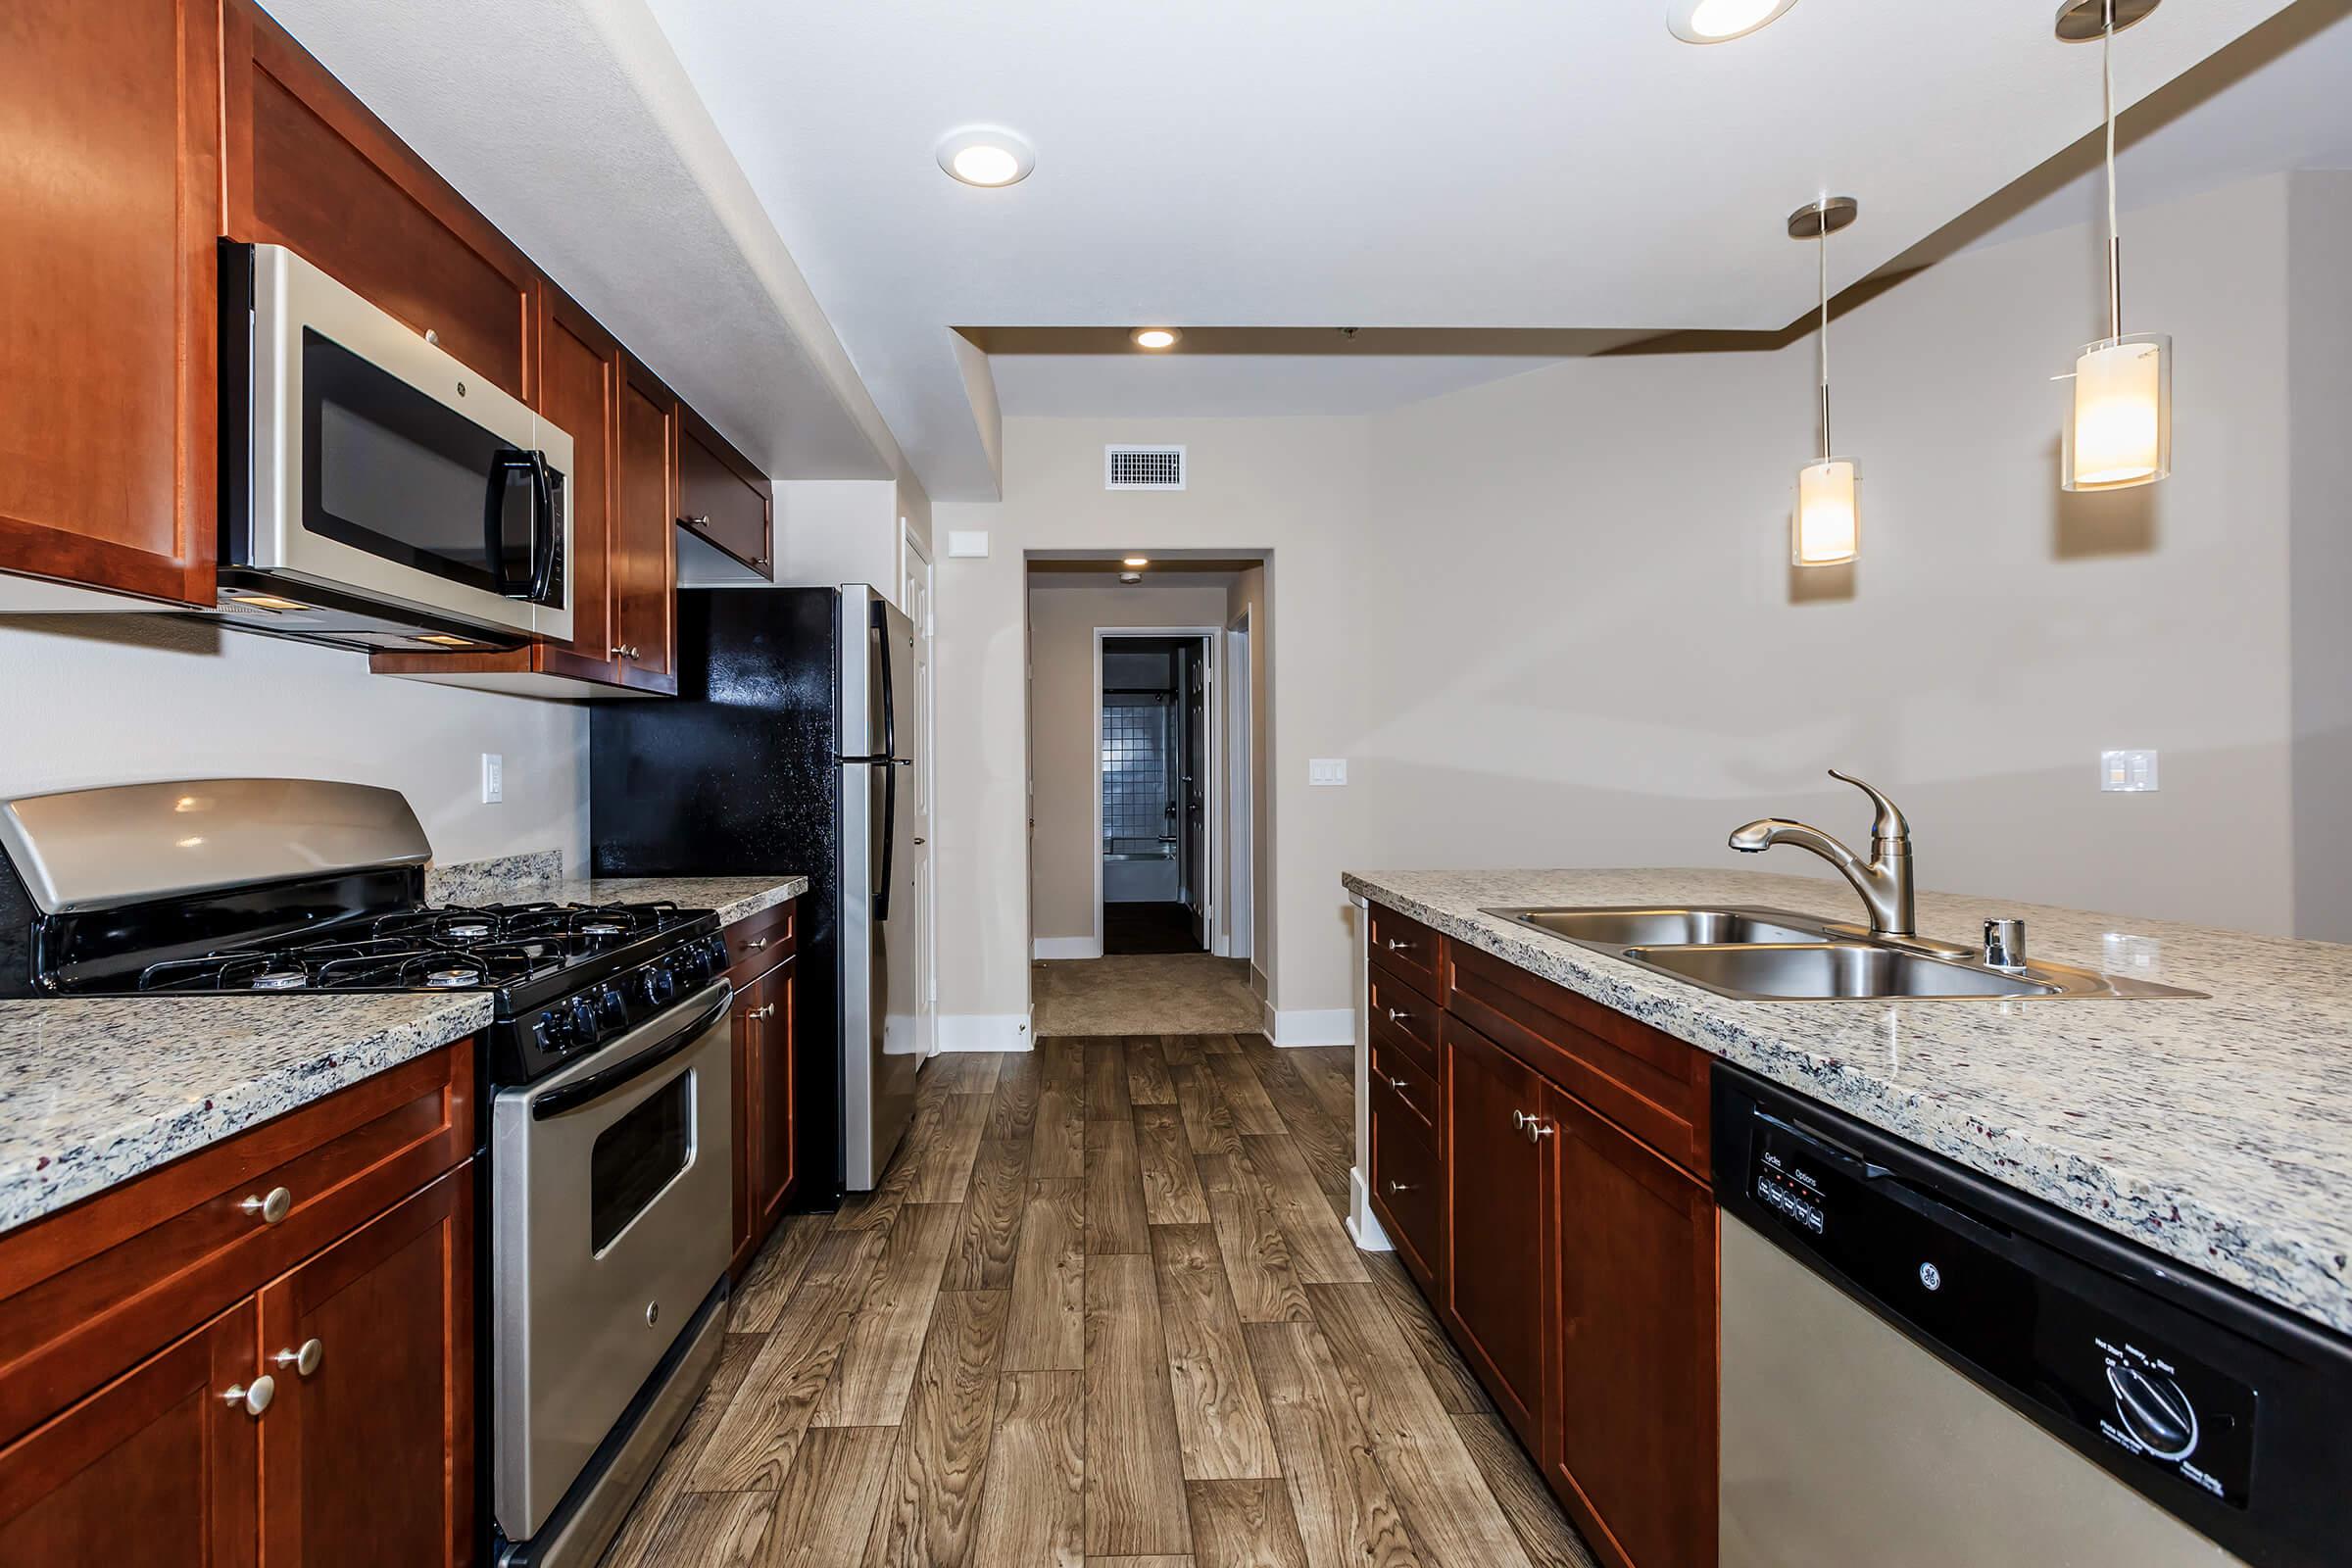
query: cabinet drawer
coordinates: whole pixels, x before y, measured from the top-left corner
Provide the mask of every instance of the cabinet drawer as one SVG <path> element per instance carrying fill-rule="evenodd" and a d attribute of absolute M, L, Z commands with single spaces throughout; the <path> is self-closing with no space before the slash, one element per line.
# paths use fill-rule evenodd
<path fill-rule="evenodd" d="M 1374 1029 L 1367 1065 L 1370 1081 L 1420 1124 L 1424 1136 L 1434 1140 L 1443 1121 L 1443 1108 L 1437 1077 L 1396 1045 L 1396 1036 Z"/>
<path fill-rule="evenodd" d="M 772 575 L 770 540 L 772 515 L 771 490 L 767 480 L 691 409 L 683 409 L 679 464 L 679 522 L 763 575 Z"/>
<path fill-rule="evenodd" d="M 1370 904 L 1367 908 L 1369 956 L 1373 965 L 1386 968 L 1431 998 L 1445 1000 L 1442 960 L 1442 939 L 1433 929 L 1377 904 Z"/>
<path fill-rule="evenodd" d="M 474 1147 L 474 1046 L 466 1040 L 371 1078 L 0 1238 L 0 1440 L 18 1434 L 466 1159 Z M 282 1187 L 288 1205 L 275 1223 L 242 1206 L 249 1200 L 260 1205 Z"/>
<path fill-rule="evenodd" d="M 1435 1290 L 1435 1264 L 1442 1255 L 1442 1167 L 1434 1146 L 1435 1131 L 1409 1110 L 1399 1110 L 1399 1097 L 1376 1080 L 1369 1112 L 1371 1200 L 1376 1212 L 1409 1270 L 1431 1291 Z"/>
<path fill-rule="evenodd" d="M 789 901 L 742 919 L 724 929 L 723 934 L 729 956 L 728 977 L 741 991 L 797 951 L 797 899 Z"/>
<path fill-rule="evenodd" d="M 1385 1033 L 1415 1057 L 1424 1070 L 1434 1075 L 1439 1069 L 1439 1007 L 1432 1000 L 1389 970 L 1374 966 L 1367 974 L 1367 1001 L 1375 1039 Z"/>
<path fill-rule="evenodd" d="M 1464 944 L 1454 944 L 1450 956 L 1452 1012 L 1649 1147 L 1702 1179 L 1708 1176 L 1709 1126 L 1708 1058 L 1704 1052 Z"/>

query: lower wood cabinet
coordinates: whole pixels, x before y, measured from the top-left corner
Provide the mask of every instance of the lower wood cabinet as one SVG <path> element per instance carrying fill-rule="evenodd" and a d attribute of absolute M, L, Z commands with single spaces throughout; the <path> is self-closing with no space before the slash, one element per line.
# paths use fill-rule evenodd
<path fill-rule="evenodd" d="M 798 986 L 793 904 L 787 904 L 740 921 L 725 933 L 735 962 L 729 973 L 737 989 L 731 1019 L 734 1058 L 734 1223 L 731 1276 L 739 1280 L 798 1193 L 799 1150 L 795 1066 Z"/>
<path fill-rule="evenodd" d="M 1375 906 L 1369 994 L 1385 999 L 1370 1019 L 1367 1172 L 1372 1207 L 1453 1341 L 1602 1563 L 1612 1568 L 1711 1568 L 1717 1557 L 1719 1372 L 1718 1213 L 1705 1170 L 1707 1061 L 1696 1049 L 1481 954 Z M 1431 1095 L 1389 1008 L 1412 1011 L 1416 997 L 1437 1009 L 1442 1071 Z M 1433 1170 L 1444 1200 L 1416 1208 L 1412 1171 Z M 1423 1110 L 1435 1111 L 1436 1139 L 1405 1135 L 1424 1131 Z"/>
<path fill-rule="evenodd" d="M 315 1102 L 0 1238 L 0 1563 L 252 1565 L 459 1566 L 475 1562 L 475 1192 L 472 1045 L 463 1042 Z"/>

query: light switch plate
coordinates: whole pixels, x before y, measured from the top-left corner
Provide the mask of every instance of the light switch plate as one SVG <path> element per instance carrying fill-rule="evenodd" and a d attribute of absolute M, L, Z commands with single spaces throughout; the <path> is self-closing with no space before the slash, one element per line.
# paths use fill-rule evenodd
<path fill-rule="evenodd" d="M 481 799 L 483 804 L 496 804 L 503 801 L 503 754 L 481 753 Z"/>
<path fill-rule="evenodd" d="M 2158 754 L 2155 750 L 2112 750 L 2101 753 L 2100 769 L 2100 787 L 2103 792 L 2142 793 L 2159 790 Z"/>
<path fill-rule="evenodd" d="M 1316 786 L 1345 786 L 1348 782 L 1348 764 L 1346 759 L 1309 759 L 1309 784 Z"/>

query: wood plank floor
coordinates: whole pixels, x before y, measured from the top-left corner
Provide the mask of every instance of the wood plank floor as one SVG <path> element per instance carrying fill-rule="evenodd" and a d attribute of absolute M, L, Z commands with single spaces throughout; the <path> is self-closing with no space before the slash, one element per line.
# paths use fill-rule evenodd
<path fill-rule="evenodd" d="M 606 1558 L 606 1568 L 1590 1568 L 1593 1561 L 1390 1254 L 1358 1253 L 1343 1229 L 1353 1113 L 1348 1050 L 1275 1050 L 1256 1035 L 1045 1039 L 1028 1054 L 942 1056 L 924 1068 L 917 1119 L 880 1186 L 830 1215 L 801 1215 L 784 1224 L 744 1280 L 720 1368 Z"/>

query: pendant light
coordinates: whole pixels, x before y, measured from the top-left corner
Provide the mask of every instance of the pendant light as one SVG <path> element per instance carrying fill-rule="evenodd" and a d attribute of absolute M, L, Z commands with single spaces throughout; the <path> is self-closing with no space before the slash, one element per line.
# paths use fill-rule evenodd
<path fill-rule="evenodd" d="M 1851 459 L 1834 457 L 1831 428 L 1828 337 L 1829 318 L 1826 264 L 1826 236 L 1855 221 L 1859 205 L 1852 197 L 1827 197 L 1791 213 L 1786 225 L 1790 238 L 1816 241 L 1820 303 L 1819 363 L 1820 458 L 1798 469 L 1795 507 L 1791 518 L 1791 560 L 1796 566 L 1821 566 L 1854 562 L 1858 553 L 1858 466 Z"/>
<path fill-rule="evenodd" d="M 2078 349 L 2062 446 L 2061 486 L 2066 491 L 2111 490 L 2152 483 L 2170 475 L 2172 341 L 2165 335 L 2123 333 L 2116 186 L 2116 115 L 2112 50 L 2114 34 L 2151 15 L 2159 0 L 2072 0 L 2059 11 L 2055 29 L 2062 42 L 2100 41 L 2102 54 L 2108 239 L 2107 262 L 2109 335 Z"/>

